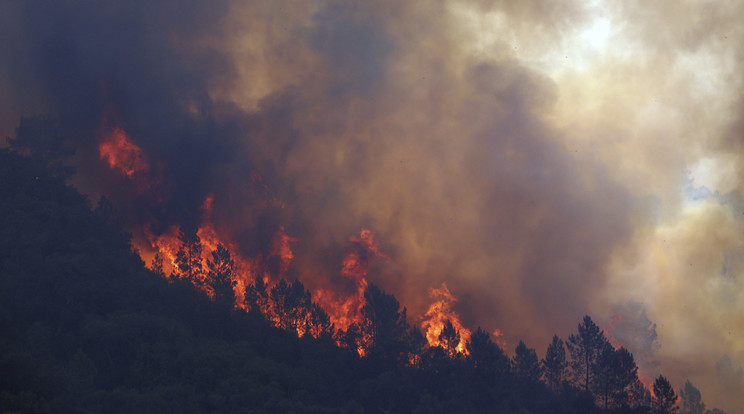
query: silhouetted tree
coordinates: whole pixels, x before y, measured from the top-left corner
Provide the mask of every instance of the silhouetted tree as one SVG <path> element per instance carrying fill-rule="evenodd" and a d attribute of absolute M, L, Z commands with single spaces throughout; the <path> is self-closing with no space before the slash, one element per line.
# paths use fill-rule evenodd
<path fill-rule="evenodd" d="M 688 380 L 680 391 L 679 395 L 682 401 L 682 405 L 680 411 L 681 414 L 704 414 L 705 410 L 705 405 L 702 399 L 700 391 Z"/>
<path fill-rule="evenodd" d="M 652 404 L 652 397 L 651 393 L 642 382 L 638 379 L 636 379 L 629 388 L 629 392 L 630 396 L 629 401 L 629 407 L 637 409 L 641 409 L 645 407 L 650 408 Z"/>
<path fill-rule="evenodd" d="M 164 264 L 162 255 L 158 252 L 154 256 L 152 260 L 150 269 L 157 275 L 161 277 L 165 277 Z"/>
<path fill-rule="evenodd" d="M 407 347 L 409 351 L 408 360 L 409 364 L 415 367 L 420 367 L 423 356 L 428 346 L 428 342 L 425 336 L 418 327 L 414 325 L 410 330 L 408 334 L 408 345 Z"/>
<path fill-rule="evenodd" d="M 183 226 L 180 230 L 178 238 L 181 244 L 176 256 L 175 264 L 176 264 L 179 277 L 187 279 L 197 286 L 202 287 L 204 282 L 202 262 L 202 246 L 200 238 L 197 233 L 198 229 L 194 226 Z"/>
<path fill-rule="evenodd" d="M 472 335 L 467 345 L 470 356 L 470 360 L 476 371 L 487 378 L 505 375 L 509 370 L 510 361 L 501 348 L 490 339 L 490 335 L 479 327 Z"/>
<path fill-rule="evenodd" d="M 285 279 L 281 279 L 274 287 L 269 290 L 269 299 L 272 306 L 269 306 L 274 313 L 269 318 L 273 320 L 280 329 L 289 330 L 293 327 L 291 321 L 291 314 L 293 306 L 291 296 L 291 288 Z"/>
<path fill-rule="evenodd" d="M 450 358 L 456 357 L 459 353 L 457 347 L 460 341 L 460 335 L 456 328 L 455 328 L 450 320 L 447 320 L 439 336 L 439 340 L 440 346 Z"/>
<path fill-rule="evenodd" d="M 585 391 L 591 391 L 591 385 L 594 379 L 596 363 L 600 353 L 606 341 L 603 333 L 587 314 L 578 326 L 578 335 L 571 334 L 566 344 L 571 356 L 571 367 L 575 383 L 583 387 Z"/>
<path fill-rule="evenodd" d="M 713 408 L 715 409 L 707 410 L 706 409 L 705 414 L 727 414 L 722 410 L 717 408 Z"/>
<path fill-rule="evenodd" d="M 653 390 L 652 414 L 675 414 L 678 412 L 678 408 L 676 404 L 677 400 L 677 396 L 672 386 L 664 376 L 661 375 L 654 381 Z"/>
<path fill-rule="evenodd" d="M 315 338 L 331 337 L 334 333 L 334 327 L 330 320 L 330 318 L 324 310 L 317 304 L 313 303 L 310 309 L 310 313 L 308 323 L 308 332 Z"/>
<path fill-rule="evenodd" d="M 539 381 L 542 375 L 542 369 L 535 350 L 527 347 L 521 339 L 515 350 L 515 355 L 512 362 L 513 371 L 518 376 L 533 382 Z"/>
<path fill-rule="evenodd" d="M 545 357 L 542 361 L 544 369 L 544 377 L 548 385 L 553 391 L 557 391 L 561 386 L 566 377 L 568 363 L 566 357 L 566 353 L 563 341 L 555 334 L 546 351 Z"/>
<path fill-rule="evenodd" d="M 269 295 L 268 288 L 262 277 L 257 277 L 253 284 L 250 284 L 245 287 L 244 302 L 250 312 L 266 316 L 269 306 Z"/>
<path fill-rule="evenodd" d="M 361 312 L 366 322 L 364 328 L 371 336 L 371 343 L 368 350 L 369 355 L 395 361 L 403 361 L 408 354 L 407 339 L 408 325 L 406 315 L 406 308 L 400 309 L 400 305 L 393 295 L 386 294 L 374 284 L 370 284 L 365 291 L 365 304 Z"/>
<path fill-rule="evenodd" d="M 609 342 L 606 342 L 597 360 L 597 365 L 595 369 L 594 390 L 601 400 L 606 411 L 611 407 L 621 407 L 629 403 L 631 387 L 637 379 L 637 367 L 634 361 L 632 354 L 622 347 L 616 351 Z"/>
<path fill-rule="evenodd" d="M 234 287 L 236 283 L 232 278 L 234 267 L 234 261 L 229 250 L 225 246 L 220 243 L 211 254 L 212 258 L 208 260 L 208 277 L 206 278 L 214 294 L 215 301 L 232 304 L 235 302 Z"/>
<path fill-rule="evenodd" d="M 362 337 L 363 333 L 361 329 L 357 323 L 351 323 L 345 331 L 338 330 L 335 334 L 335 338 L 337 343 L 341 346 L 357 352 L 364 352 L 364 349 L 359 346 L 362 341 Z"/>

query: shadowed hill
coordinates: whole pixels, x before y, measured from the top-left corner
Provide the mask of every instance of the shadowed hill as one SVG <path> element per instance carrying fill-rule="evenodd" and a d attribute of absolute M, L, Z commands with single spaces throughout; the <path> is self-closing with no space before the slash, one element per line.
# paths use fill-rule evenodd
<path fill-rule="evenodd" d="M 103 198 L 94 209 L 85 197 L 64 183 L 64 175 L 9 150 L 0 150 L 0 375 L 0 413 L 48 413 L 380 413 L 544 413 L 645 412 L 645 408 L 609 410 L 597 406 L 592 395 L 566 383 L 555 382 L 550 389 L 540 378 L 540 367 L 534 351 L 521 344 L 512 363 L 480 328 L 468 343 L 469 356 L 448 354 L 445 347 L 424 347 L 420 331 L 407 331 L 405 312 L 399 313 L 397 299 L 372 286 L 367 291 L 371 305 L 363 310 L 378 341 L 367 356 L 361 359 L 353 349 L 338 348 L 331 336 L 297 338 L 296 333 L 275 328 L 257 312 L 236 311 L 229 303 L 214 301 L 187 281 L 165 279 L 146 269 L 121 229 L 111 204 Z M 439 341 L 456 343 L 457 332 L 450 324 Z M 404 349 L 418 349 L 411 360 L 405 360 Z"/>

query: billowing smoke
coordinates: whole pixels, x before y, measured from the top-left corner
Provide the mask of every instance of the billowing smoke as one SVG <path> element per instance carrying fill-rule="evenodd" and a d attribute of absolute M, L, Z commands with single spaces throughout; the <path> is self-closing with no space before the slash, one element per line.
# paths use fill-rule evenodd
<path fill-rule="evenodd" d="M 371 262 L 366 278 L 396 296 L 407 307 L 410 321 L 418 323 L 430 304 L 429 290 L 445 284 L 459 300 L 452 305 L 467 327 L 501 331 L 511 348 L 521 339 L 542 353 L 554 333 L 566 337 L 587 312 L 600 321 L 623 315 L 614 332 L 651 371 L 668 374 L 677 388 L 689 377 L 712 405 L 737 406 L 736 393 L 720 391 L 719 381 L 732 382 L 743 362 L 741 207 L 742 86 L 741 8 L 601 1 L 561 8 L 538 2 L 250 1 L 192 1 L 182 2 L 5 2 L 0 10 L 0 105 L 0 133 L 11 136 L 21 114 L 54 113 L 77 152 L 75 184 L 94 196 L 111 198 L 138 239 L 167 232 L 173 225 L 202 220 L 205 200 L 210 198 L 213 226 L 248 256 L 271 251 L 279 228 L 292 238 L 293 259 L 285 273 L 312 288 L 324 288 L 330 280 L 344 281 L 338 263 L 350 238 L 372 228 L 387 260 Z M 140 149 L 148 167 L 134 178 L 110 167 L 99 151 L 100 142 L 119 129 Z"/>

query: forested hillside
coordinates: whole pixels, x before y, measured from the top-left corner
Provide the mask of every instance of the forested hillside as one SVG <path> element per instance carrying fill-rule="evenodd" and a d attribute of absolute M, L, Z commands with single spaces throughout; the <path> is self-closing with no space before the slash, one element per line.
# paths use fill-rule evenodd
<path fill-rule="evenodd" d="M 464 353 L 453 347 L 460 338 L 450 323 L 440 335 L 441 346 L 429 347 L 416 328 L 409 328 L 404 311 L 396 299 L 372 285 L 367 289 L 365 309 L 368 355 L 362 358 L 352 346 L 360 341 L 327 334 L 297 336 L 293 327 L 278 329 L 258 311 L 248 312 L 234 307 L 231 301 L 208 296 L 186 279 L 166 279 L 145 268 L 126 234 L 119 229 L 114 208 L 103 198 L 94 209 L 86 197 L 65 184 L 62 170 L 48 168 L 40 158 L 31 159 L 3 149 L 0 158 L 0 413 L 204 413 L 569 413 L 614 412 L 621 413 L 672 412 L 677 396 L 662 376 L 656 380 L 653 400 L 638 380 L 632 354 L 623 348 L 614 350 L 588 316 L 579 326 L 579 332 L 567 339 L 568 357 L 562 340 L 556 337 L 541 362 L 534 350 L 520 342 L 512 359 L 480 329 L 473 334 Z M 254 302 L 261 290 L 252 285 Z"/>

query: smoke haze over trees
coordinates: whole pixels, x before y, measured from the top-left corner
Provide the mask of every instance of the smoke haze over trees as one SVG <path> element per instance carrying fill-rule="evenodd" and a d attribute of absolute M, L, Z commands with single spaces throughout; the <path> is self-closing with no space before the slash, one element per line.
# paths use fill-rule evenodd
<path fill-rule="evenodd" d="M 99 203 L 95 214 L 107 226 L 131 234 L 106 238 L 129 240 L 149 269 L 186 290 L 191 284 L 226 309 L 231 303 L 283 330 L 375 354 L 389 366 L 404 362 L 427 370 L 461 358 L 489 387 L 514 372 L 516 349 L 536 351 L 520 353 L 526 379 L 542 369 L 540 384 L 578 404 L 589 394 L 610 411 L 664 375 L 681 398 L 694 398 L 682 385 L 689 380 L 708 404 L 731 412 L 744 406 L 744 276 L 744 165 L 741 158 L 744 115 L 743 5 L 737 2 L 713 4 L 682 0 L 676 4 L 606 0 L 559 3 L 447 0 L 442 2 L 222 0 L 173 2 L 123 1 L 0 2 L 0 129 L 1 145 L 28 156 Z M 45 225 L 20 222 L 6 228 L 31 240 Z M 101 362 L 83 348 L 74 365 L 82 373 Z M 604 337 L 576 330 L 585 314 Z M 442 400 L 432 387 L 421 398 L 421 410 Z M 78 353 L 67 350 L 57 361 L 69 361 Z M 440 371 L 459 376 L 459 364 Z M 64 262 L 52 273 L 72 273 Z M 635 363 L 641 385 L 630 380 Z M 67 329 L 68 321 L 48 329 Z M 379 350 L 372 333 L 386 346 Z"/>

